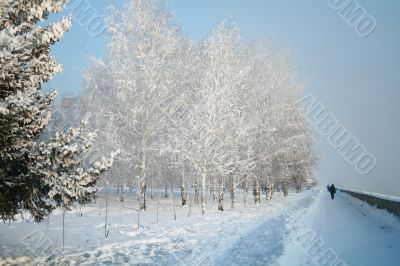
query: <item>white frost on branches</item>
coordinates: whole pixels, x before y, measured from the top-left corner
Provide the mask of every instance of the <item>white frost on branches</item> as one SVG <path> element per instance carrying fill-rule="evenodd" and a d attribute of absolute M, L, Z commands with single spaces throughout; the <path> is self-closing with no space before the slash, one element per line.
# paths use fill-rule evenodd
<path fill-rule="evenodd" d="M 247 201 L 247 193 L 252 188 L 255 204 L 259 203 L 261 190 L 266 191 L 266 198 L 271 199 L 274 186 L 282 188 L 286 196 L 290 185 L 297 191 L 312 178 L 312 171 L 317 159 L 312 147 L 313 138 L 307 124 L 301 107 L 296 104 L 300 98 L 302 87 L 298 85 L 285 52 L 273 47 L 265 37 L 250 41 L 241 39 L 238 25 L 229 21 L 222 21 L 212 33 L 197 45 L 184 36 L 172 15 L 157 0 L 135 0 L 129 2 L 122 11 L 117 11 L 107 20 L 110 36 L 108 57 L 104 59 L 93 59 L 85 77 L 85 91 L 79 111 L 91 117 L 89 126 L 98 132 L 100 141 L 107 151 L 116 146 L 121 149 L 119 166 L 113 169 L 114 173 L 112 180 L 117 186 L 137 187 L 140 209 L 146 209 L 145 195 L 149 185 L 153 189 L 154 180 L 161 180 L 165 186 L 165 196 L 168 196 L 167 186 L 173 187 L 178 184 L 181 188 L 182 204 L 186 204 L 188 189 L 194 187 L 196 204 L 201 202 L 203 215 L 206 211 L 208 194 L 212 194 L 214 200 L 218 200 L 218 210 L 224 210 L 224 191 L 229 189 L 231 196 L 231 207 L 237 207 L 237 186 L 245 190 L 245 205 Z"/>

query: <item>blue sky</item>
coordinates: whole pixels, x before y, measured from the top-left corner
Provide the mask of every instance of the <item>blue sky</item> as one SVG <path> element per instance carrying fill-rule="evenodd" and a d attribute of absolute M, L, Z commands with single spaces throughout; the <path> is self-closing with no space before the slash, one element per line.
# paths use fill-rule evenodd
<path fill-rule="evenodd" d="M 316 134 L 322 141 L 317 147 L 321 158 L 318 171 L 322 184 L 333 183 L 349 188 L 400 195 L 400 177 L 398 168 L 400 145 L 398 138 L 400 134 L 400 108 L 397 102 L 400 98 L 400 91 L 398 87 L 400 83 L 400 30 L 400 1 L 392 0 L 382 1 L 358 0 L 359 4 L 376 20 L 376 29 L 367 37 L 362 37 L 328 4 L 328 0 L 259 0 L 247 1 L 221 0 L 217 1 L 207 0 L 171 0 L 170 5 L 186 34 L 197 41 L 210 32 L 219 21 L 225 18 L 232 18 L 239 26 L 243 37 L 250 38 L 266 33 L 276 45 L 285 47 L 292 52 L 293 66 L 297 71 L 299 80 L 305 84 L 305 94 L 311 94 L 326 107 L 326 112 L 331 112 L 346 129 L 377 158 L 377 165 L 374 171 L 366 176 L 359 175 L 354 167 L 341 157 L 340 153 L 328 144 L 325 137 Z M 81 73 L 87 66 L 86 61 L 88 56 L 106 56 L 106 34 L 95 37 L 90 36 L 81 21 L 75 19 L 71 31 L 53 48 L 52 52 L 63 66 L 64 72 L 53 79 L 46 87 L 58 89 L 59 97 L 76 95 L 81 90 Z M 109 1 L 85 0 L 101 15 L 107 14 L 106 7 L 112 5 L 122 7 L 123 0 Z M 72 13 L 66 10 L 63 15 Z"/>

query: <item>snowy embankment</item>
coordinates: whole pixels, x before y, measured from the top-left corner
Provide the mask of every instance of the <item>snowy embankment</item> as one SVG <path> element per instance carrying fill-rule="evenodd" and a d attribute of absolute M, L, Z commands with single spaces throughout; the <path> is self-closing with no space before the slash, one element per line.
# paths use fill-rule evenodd
<path fill-rule="evenodd" d="M 400 218 L 400 197 L 375 193 L 361 191 L 339 188 L 339 190 L 368 203 L 373 206 L 374 206 L 380 209 L 384 209 Z"/>
<path fill-rule="evenodd" d="M 400 197 L 398 196 L 389 195 L 372 192 L 369 192 L 356 190 L 341 188 L 337 188 L 341 190 L 342 190 L 359 194 L 366 195 L 372 197 L 389 201 L 391 201 L 395 202 L 400 203 Z"/>

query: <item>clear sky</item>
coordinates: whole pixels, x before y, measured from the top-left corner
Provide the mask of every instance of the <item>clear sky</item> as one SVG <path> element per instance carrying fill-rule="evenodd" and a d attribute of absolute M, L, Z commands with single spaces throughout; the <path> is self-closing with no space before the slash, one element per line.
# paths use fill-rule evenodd
<path fill-rule="evenodd" d="M 321 158 L 318 173 L 322 185 L 329 183 L 349 188 L 396 195 L 400 195 L 399 153 L 400 149 L 400 107 L 398 103 L 400 99 L 400 1 L 394 0 L 377 1 L 371 0 L 358 0 L 359 4 L 376 20 L 376 29 L 368 37 L 362 37 L 328 4 L 328 0 L 217 0 L 170 0 L 170 4 L 186 34 L 197 40 L 209 33 L 218 22 L 225 18 L 232 18 L 239 26 L 243 37 L 254 37 L 266 33 L 276 45 L 282 45 L 292 51 L 293 64 L 298 73 L 299 80 L 305 84 L 305 94 L 310 94 L 326 106 L 326 112 L 331 112 L 338 120 L 377 160 L 377 167 L 367 176 L 360 175 L 341 155 L 338 151 L 330 146 L 325 137 L 316 133 L 322 142 L 316 146 Z M 106 47 L 105 34 L 96 37 L 89 35 L 82 20 L 74 19 L 73 27 L 55 47 L 52 52 L 63 66 L 64 72 L 53 79 L 47 87 L 56 88 L 61 96 L 70 96 L 77 95 L 81 89 L 81 73 L 86 67 L 87 55 L 106 56 Z M 101 15 L 107 14 L 106 7 L 112 5 L 122 7 L 123 0 L 73 0 L 72 2 L 87 2 Z M 67 10 L 62 14 L 70 14 L 72 10 Z"/>

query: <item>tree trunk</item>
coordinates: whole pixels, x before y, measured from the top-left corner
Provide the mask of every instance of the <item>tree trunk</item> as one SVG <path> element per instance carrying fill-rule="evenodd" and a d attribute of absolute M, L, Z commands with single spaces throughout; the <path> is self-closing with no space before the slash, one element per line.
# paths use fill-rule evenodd
<path fill-rule="evenodd" d="M 247 199 L 248 195 L 248 191 L 249 187 L 248 185 L 248 181 L 247 177 L 245 177 L 244 186 L 244 192 L 243 203 L 245 208 L 247 205 L 248 197 Z"/>
<path fill-rule="evenodd" d="M 231 180 L 231 190 L 230 188 L 231 196 L 231 208 L 236 208 L 237 204 L 236 189 L 236 178 L 234 175 Z"/>
<path fill-rule="evenodd" d="M 199 204 L 199 186 L 197 178 L 195 179 L 194 190 L 195 190 L 194 201 L 197 204 Z"/>
<path fill-rule="evenodd" d="M 289 188 L 288 183 L 287 181 L 283 181 L 282 186 L 283 191 L 284 193 L 284 197 L 288 196 L 288 190 Z"/>
<path fill-rule="evenodd" d="M 224 211 L 224 177 L 222 176 L 219 177 L 218 192 L 218 210 L 220 211 Z"/>
<path fill-rule="evenodd" d="M 139 207 L 139 211 L 144 210 L 146 210 L 146 184 L 147 170 L 147 166 L 146 153 L 143 152 L 142 156 L 141 169 L 141 174 L 139 178 L 138 176 L 138 191 Z"/>
<path fill-rule="evenodd" d="M 124 186 L 123 185 L 119 185 L 121 186 L 118 186 L 118 190 L 120 194 L 120 202 L 124 202 L 123 191 Z"/>
<path fill-rule="evenodd" d="M 301 177 L 298 177 L 296 180 L 296 193 L 302 192 L 301 191 L 302 186 L 301 182 L 302 184 Z"/>
<path fill-rule="evenodd" d="M 212 184 L 212 180 L 211 176 L 208 176 L 207 183 L 207 195 L 211 195 L 212 191 L 212 186 L 211 188 Z"/>
<path fill-rule="evenodd" d="M 168 198 L 168 187 L 167 183 L 168 183 L 166 179 L 166 177 L 164 177 L 164 184 L 165 192 L 164 197 L 167 198 Z"/>
<path fill-rule="evenodd" d="M 158 193 L 157 206 L 157 215 L 156 222 L 158 225 L 159 217 L 159 212 L 160 198 L 160 193 Z"/>
<path fill-rule="evenodd" d="M 185 206 L 187 201 L 187 194 L 185 180 L 184 170 L 182 171 L 181 186 L 181 194 L 182 202 L 182 206 Z"/>
<path fill-rule="evenodd" d="M 151 199 L 155 198 L 153 196 L 154 181 L 154 177 L 152 175 L 151 180 Z"/>
<path fill-rule="evenodd" d="M 206 175 L 203 174 L 202 176 L 202 180 L 201 187 L 202 187 L 201 194 L 201 201 L 202 215 L 205 215 L 206 211 Z"/>
<path fill-rule="evenodd" d="M 192 216 L 191 215 L 192 204 L 192 200 L 188 199 L 190 200 L 189 203 L 189 208 L 188 217 Z"/>
<path fill-rule="evenodd" d="M 258 177 L 256 177 L 255 183 L 253 191 L 254 199 L 256 205 L 259 204 L 261 199 L 260 198 L 260 183 Z"/>
<path fill-rule="evenodd" d="M 217 197 L 216 188 L 216 184 L 217 186 L 215 179 L 213 179 L 215 178 L 211 179 L 211 186 L 213 201 L 216 202 Z"/>
<path fill-rule="evenodd" d="M 174 188 L 173 179 L 171 176 L 170 180 L 171 188 L 170 189 L 171 193 L 171 197 L 173 197 L 174 192 Z"/>
<path fill-rule="evenodd" d="M 273 196 L 273 184 L 271 180 L 267 180 L 266 189 L 266 200 L 271 200 Z"/>
<path fill-rule="evenodd" d="M 146 187 L 144 179 L 138 177 L 138 194 L 139 206 L 139 210 L 146 210 L 146 201 L 145 197 L 146 191 Z"/>
<path fill-rule="evenodd" d="M 171 200 L 173 208 L 174 214 L 174 219 L 176 222 L 176 207 L 174 201 L 174 197 L 172 193 L 171 195 Z"/>

